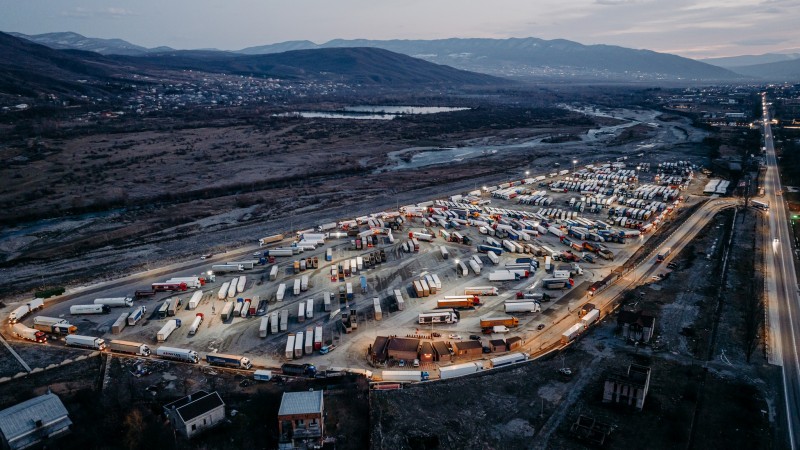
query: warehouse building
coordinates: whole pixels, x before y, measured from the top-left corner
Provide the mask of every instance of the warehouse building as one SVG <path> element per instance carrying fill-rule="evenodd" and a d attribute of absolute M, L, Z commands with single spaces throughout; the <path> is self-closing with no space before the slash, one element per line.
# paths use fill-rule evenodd
<path fill-rule="evenodd" d="M 626 372 L 612 372 L 607 375 L 604 386 L 603 403 L 615 403 L 637 409 L 640 411 L 643 409 L 645 399 L 649 389 L 649 384 L 651 371 L 650 367 L 631 364 Z"/>
<path fill-rule="evenodd" d="M 324 406 L 323 391 L 286 392 L 283 394 L 278 414 L 278 424 L 280 439 L 279 449 L 310 448 L 321 445 L 324 432 Z"/>
<path fill-rule="evenodd" d="M 72 424 L 65 407 L 57 395 L 49 393 L 28 400 L 1 411 L 0 412 L 0 433 L 2 437 L 2 449 L 19 450 L 36 446 L 49 439 L 56 438 L 70 432 L 69 428 Z"/>
<path fill-rule="evenodd" d="M 163 407 L 165 414 L 169 419 L 176 432 L 187 438 L 191 438 L 202 431 L 216 426 L 226 419 L 225 404 L 216 391 L 210 394 L 204 391 L 199 391 L 168 404 Z"/>
<path fill-rule="evenodd" d="M 480 341 L 471 341 L 459 341 L 453 343 L 453 349 L 457 357 L 466 358 L 478 358 L 482 356 L 483 349 Z"/>

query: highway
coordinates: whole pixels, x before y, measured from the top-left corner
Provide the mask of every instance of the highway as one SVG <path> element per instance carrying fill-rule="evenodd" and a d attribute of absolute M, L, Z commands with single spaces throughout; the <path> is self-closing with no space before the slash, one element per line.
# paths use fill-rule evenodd
<path fill-rule="evenodd" d="M 765 260 L 767 265 L 766 280 L 773 354 L 772 362 L 781 365 L 784 385 L 784 394 L 790 447 L 795 448 L 796 435 L 800 430 L 800 360 L 797 348 L 799 326 L 796 323 L 800 306 L 792 245 L 792 241 L 786 209 L 782 196 L 782 189 L 767 105 L 766 94 L 761 94 L 764 111 L 764 132 L 767 170 L 764 181 L 765 198 L 769 203 L 769 238 L 766 251 Z"/>

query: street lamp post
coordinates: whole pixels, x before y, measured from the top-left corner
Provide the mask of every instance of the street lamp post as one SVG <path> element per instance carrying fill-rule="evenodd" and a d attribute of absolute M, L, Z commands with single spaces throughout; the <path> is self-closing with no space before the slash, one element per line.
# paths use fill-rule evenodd
<path fill-rule="evenodd" d="M 572 171 L 574 174 L 576 167 L 576 165 L 578 161 L 575 159 L 573 159 L 572 162 L 573 168 L 572 166 Z"/>

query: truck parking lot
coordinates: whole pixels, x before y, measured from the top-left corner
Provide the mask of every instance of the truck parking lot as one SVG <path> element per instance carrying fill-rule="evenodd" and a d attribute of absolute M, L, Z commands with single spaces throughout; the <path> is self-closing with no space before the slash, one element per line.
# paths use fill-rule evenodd
<path fill-rule="evenodd" d="M 325 367 L 371 368 L 366 355 L 376 336 L 427 336 L 450 343 L 477 334 L 485 348 L 489 340 L 519 335 L 528 346 L 538 338 L 553 340 L 546 328 L 564 317 L 575 313 L 589 300 L 589 288 L 602 289 L 612 272 L 633 254 L 682 201 L 682 194 L 693 176 L 693 165 L 683 161 L 651 168 L 645 162 L 633 167 L 620 160 L 614 164 L 581 167 L 574 172 L 563 170 L 494 186 L 486 186 L 458 196 L 403 206 L 393 210 L 324 224 L 288 235 L 261 237 L 262 249 L 247 258 L 210 263 L 203 273 L 181 272 L 159 280 L 142 279 L 137 294 L 121 289 L 59 302 L 47 302 L 45 309 L 25 315 L 20 323 L 32 326 L 37 315 L 57 319 L 48 325 L 49 345 L 59 345 L 61 328 L 82 335 L 190 350 L 201 355 L 219 353 L 244 356 L 256 367 L 274 368 L 292 359 Z M 422 366 L 438 374 L 429 362 Z"/>

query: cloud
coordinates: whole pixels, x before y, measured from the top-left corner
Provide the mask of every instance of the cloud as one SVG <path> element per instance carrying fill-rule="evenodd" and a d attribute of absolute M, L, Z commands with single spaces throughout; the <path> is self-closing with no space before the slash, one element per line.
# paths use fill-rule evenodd
<path fill-rule="evenodd" d="M 761 38 L 757 39 L 746 39 L 733 42 L 738 45 L 745 46 L 758 46 L 773 45 L 782 43 L 787 41 L 787 39 L 777 38 Z"/>
<path fill-rule="evenodd" d="M 595 4 L 607 6 L 617 6 L 635 3 L 638 1 L 636 0 L 595 0 Z"/>
<path fill-rule="evenodd" d="M 95 9 L 91 9 L 83 7 L 75 7 L 69 10 L 61 11 L 60 16 L 64 17 L 81 19 L 102 18 L 108 18 L 117 19 L 125 17 L 136 16 L 140 14 L 124 8 L 110 7 Z"/>

